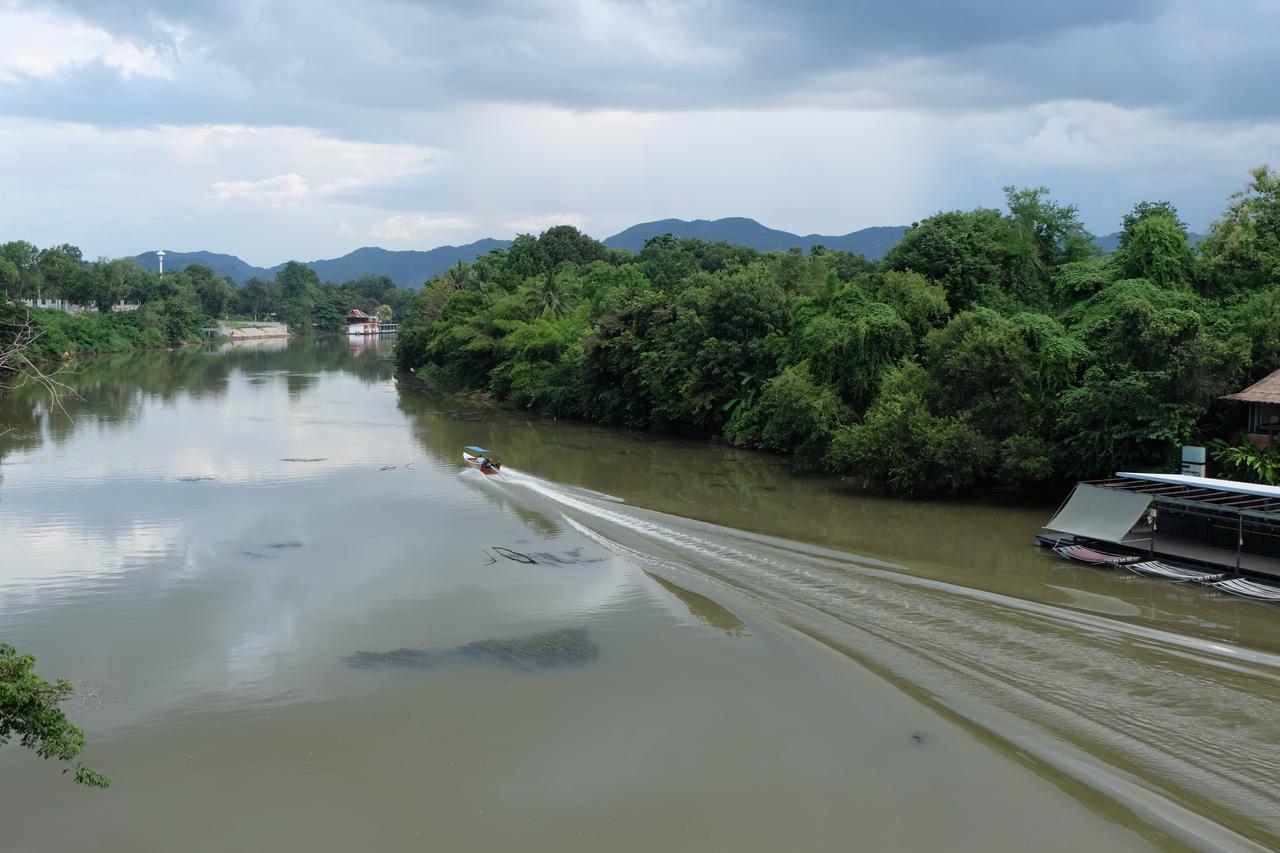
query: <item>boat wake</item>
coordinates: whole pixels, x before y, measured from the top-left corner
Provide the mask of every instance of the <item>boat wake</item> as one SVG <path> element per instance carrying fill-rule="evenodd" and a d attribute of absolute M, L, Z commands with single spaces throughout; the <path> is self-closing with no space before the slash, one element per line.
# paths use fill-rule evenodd
<path fill-rule="evenodd" d="M 693 575 L 735 597 L 747 599 L 753 611 L 787 625 L 844 654 L 957 721 L 1013 759 L 1032 765 L 1094 808 L 1137 815 L 1153 843 L 1222 849 L 1277 849 L 1280 838 L 1280 655 L 1152 628 L 1143 625 L 911 575 L 907 567 L 814 546 L 744 532 L 620 504 L 610 498 L 506 470 L 506 490 L 524 489 L 553 503 L 571 525 L 603 546 L 664 574 Z"/>

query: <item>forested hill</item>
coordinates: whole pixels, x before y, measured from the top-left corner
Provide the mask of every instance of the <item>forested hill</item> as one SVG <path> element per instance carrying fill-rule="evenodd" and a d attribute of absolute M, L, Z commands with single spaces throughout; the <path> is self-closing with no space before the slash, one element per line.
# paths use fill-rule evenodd
<path fill-rule="evenodd" d="M 166 269 L 177 272 L 193 265 L 207 266 L 217 274 L 229 278 L 237 284 L 242 285 L 253 276 L 271 278 L 273 273 L 268 269 L 251 265 L 234 255 L 204 251 L 184 252 L 166 250 L 165 263 Z M 158 272 L 159 268 L 157 253 L 153 251 L 138 255 L 133 258 L 142 268 L 150 272 Z"/>
<path fill-rule="evenodd" d="M 626 249 L 638 254 L 648 239 L 668 234 L 679 238 L 728 243 L 762 252 L 800 248 L 807 252 L 813 245 L 860 254 L 873 261 L 882 259 L 902 238 L 907 226 L 875 226 L 841 235 L 799 235 L 765 226 L 750 218 L 732 217 L 713 220 L 666 219 L 634 225 L 602 241 L 606 247 Z M 511 240 L 486 238 L 460 246 L 443 246 L 425 251 L 364 247 L 337 258 L 305 262 L 323 281 L 344 282 L 367 274 L 389 276 L 400 288 L 416 288 L 461 262 L 467 264 L 495 249 L 509 249 Z M 254 266 L 233 255 L 205 251 L 183 252 L 166 250 L 166 269 L 177 271 L 198 263 L 241 285 L 253 277 L 272 279 L 285 263 L 266 268 Z M 134 256 L 143 268 L 153 272 L 159 269 L 155 251 Z M 1119 232 L 1093 239 L 1106 253 L 1116 250 Z M 1194 246 L 1201 236 L 1193 233 L 1188 238 Z"/>
<path fill-rule="evenodd" d="M 416 288 L 460 262 L 468 263 L 495 249 L 506 249 L 512 241 L 485 238 L 463 246 L 443 246 L 427 251 L 406 250 L 396 251 L 373 247 L 364 247 L 337 258 L 305 262 L 322 280 L 338 282 L 353 280 L 365 274 L 386 275 L 402 288 Z M 166 250 L 165 269 L 179 271 L 193 264 L 202 264 L 242 286 L 251 276 L 271 280 L 286 264 L 281 263 L 269 268 L 253 266 L 234 255 L 202 251 L 182 252 Z M 146 270 L 158 271 L 158 258 L 154 251 L 135 256 L 135 260 Z"/>
<path fill-rule="evenodd" d="M 670 233 L 676 237 L 745 246 L 760 252 L 783 251 L 797 247 L 807 251 L 814 245 L 822 245 L 831 249 L 859 253 L 871 260 L 879 260 L 899 241 L 906 230 L 906 226 L 882 226 L 866 228 L 839 236 L 811 234 L 802 236 L 785 231 L 769 228 L 750 218 L 732 217 L 713 220 L 695 220 L 667 219 L 638 224 L 604 240 L 604 244 L 611 248 L 624 248 L 639 254 L 647 240 Z"/>

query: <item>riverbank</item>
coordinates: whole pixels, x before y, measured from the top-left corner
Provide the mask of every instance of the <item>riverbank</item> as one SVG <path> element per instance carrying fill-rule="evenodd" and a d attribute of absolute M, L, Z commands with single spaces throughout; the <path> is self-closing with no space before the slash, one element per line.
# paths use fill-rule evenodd
<path fill-rule="evenodd" d="M 87 312 L 72 314 L 54 310 L 32 309 L 28 314 L 38 333 L 26 351 L 27 357 L 36 362 L 51 361 L 71 357 L 148 350 L 170 349 L 174 347 L 200 343 L 206 339 L 199 326 L 198 319 L 179 307 L 149 304 L 130 312 Z"/>
<path fill-rule="evenodd" d="M 815 480 L 837 484 L 839 489 L 871 499 L 887 499 L 893 502 L 941 501 L 950 504 L 1001 507 L 1033 508 L 1043 513 L 1046 521 L 1070 493 L 1076 481 L 1062 480 L 1016 485 L 981 483 L 949 495 L 895 495 L 848 475 L 819 470 L 796 469 L 793 454 L 785 450 L 737 445 L 718 434 L 704 435 L 625 427 L 567 415 L 558 415 L 533 407 L 518 405 L 508 399 L 501 399 L 488 389 L 451 389 L 433 377 L 433 371 L 429 368 L 422 371 L 397 371 L 397 380 L 402 387 L 447 403 L 459 418 L 476 419 L 491 416 L 529 418 L 548 425 L 562 423 L 588 430 L 605 429 L 660 442 L 675 442 L 692 447 L 704 447 L 707 453 L 733 452 L 767 459 L 782 475 L 799 480 Z"/>

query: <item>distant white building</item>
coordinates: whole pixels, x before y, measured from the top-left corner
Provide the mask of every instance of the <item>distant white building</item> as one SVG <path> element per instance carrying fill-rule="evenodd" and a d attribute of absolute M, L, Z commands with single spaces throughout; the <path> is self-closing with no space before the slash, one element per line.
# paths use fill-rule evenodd
<path fill-rule="evenodd" d="M 60 311 L 65 313 L 76 314 L 88 311 L 98 311 L 97 305 L 84 306 L 76 305 L 61 299 L 32 299 L 28 298 L 20 301 L 29 308 Z M 137 304 L 120 302 L 115 304 L 110 308 L 114 312 L 124 312 L 136 310 L 141 306 Z"/>

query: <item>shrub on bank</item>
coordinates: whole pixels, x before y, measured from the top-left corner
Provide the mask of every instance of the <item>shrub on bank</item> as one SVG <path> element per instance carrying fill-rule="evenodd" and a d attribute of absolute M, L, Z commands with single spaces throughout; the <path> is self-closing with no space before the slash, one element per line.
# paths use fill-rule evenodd
<path fill-rule="evenodd" d="M 157 303 L 150 303 L 135 311 L 106 313 L 88 312 L 73 314 L 50 310 L 32 310 L 30 316 L 40 333 L 28 351 L 28 356 L 36 361 L 58 358 L 66 354 L 97 354 L 142 349 L 157 349 L 201 340 L 202 335 L 198 316 L 193 309 L 178 300 L 167 300 Z"/>

